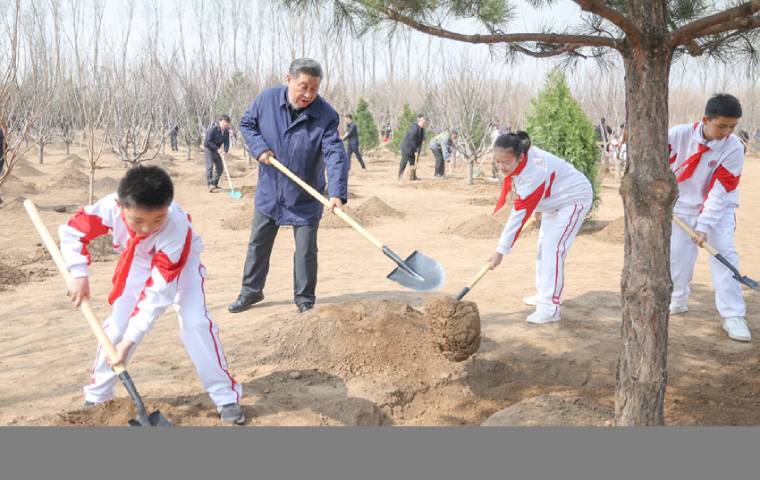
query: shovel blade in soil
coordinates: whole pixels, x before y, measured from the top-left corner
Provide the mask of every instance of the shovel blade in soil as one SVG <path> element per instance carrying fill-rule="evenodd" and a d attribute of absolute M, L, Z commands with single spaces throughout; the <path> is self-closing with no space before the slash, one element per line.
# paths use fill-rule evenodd
<path fill-rule="evenodd" d="M 153 412 L 146 418 L 141 420 L 139 417 L 135 419 L 130 420 L 129 423 L 130 426 L 137 426 L 168 427 L 172 426 L 168 419 L 162 414 L 158 410 Z"/>
<path fill-rule="evenodd" d="M 240 191 L 236 190 L 232 189 L 234 190 L 230 190 L 228 194 L 230 198 L 237 200 L 238 200 L 242 197 L 242 193 Z"/>
<path fill-rule="evenodd" d="M 415 251 L 403 262 L 423 279 L 421 280 L 411 275 L 403 269 L 397 266 L 386 278 L 398 283 L 404 287 L 417 291 L 432 291 L 440 289 L 443 285 L 445 281 L 445 273 L 441 264 L 435 260 L 425 255 L 418 251 Z"/>

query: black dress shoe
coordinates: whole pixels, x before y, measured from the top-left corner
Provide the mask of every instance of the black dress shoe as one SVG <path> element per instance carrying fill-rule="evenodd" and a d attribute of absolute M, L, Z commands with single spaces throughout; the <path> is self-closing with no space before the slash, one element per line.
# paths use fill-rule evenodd
<path fill-rule="evenodd" d="M 263 293 L 257 293 L 249 295 L 239 295 L 235 302 L 234 302 L 228 306 L 228 311 L 231 313 L 239 313 L 244 311 L 248 309 L 255 304 L 261 302 L 264 298 Z"/>
<path fill-rule="evenodd" d="M 303 313 L 314 308 L 314 304 L 309 302 L 307 302 L 298 305 L 298 309 L 299 313 Z"/>

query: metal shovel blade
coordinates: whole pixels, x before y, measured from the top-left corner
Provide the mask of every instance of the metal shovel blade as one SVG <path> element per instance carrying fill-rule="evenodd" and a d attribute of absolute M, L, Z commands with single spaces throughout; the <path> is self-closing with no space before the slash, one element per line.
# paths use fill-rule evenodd
<path fill-rule="evenodd" d="M 752 289 L 756 290 L 760 289 L 759 286 L 758 282 L 746 276 L 743 276 L 739 277 L 735 277 L 739 282 L 743 284 Z"/>
<path fill-rule="evenodd" d="M 160 411 L 156 410 L 146 417 L 142 418 L 138 414 L 138 418 L 129 420 L 129 426 L 150 426 L 155 427 L 159 426 L 164 427 L 168 427 L 172 426 L 168 419 L 163 415 Z"/>
<path fill-rule="evenodd" d="M 414 251 L 404 262 L 408 267 L 419 275 L 423 279 L 421 280 L 411 275 L 399 267 L 395 268 L 387 277 L 389 279 L 402 285 L 403 287 L 418 291 L 432 291 L 440 289 L 443 285 L 445 281 L 445 273 L 443 267 L 440 263 L 418 251 Z"/>
<path fill-rule="evenodd" d="M 242 197 L 242 193 L 239 191 L 235 189 L 233 189 L 229 191 L 228 196 L 233 199 L 238 200 Z"/>

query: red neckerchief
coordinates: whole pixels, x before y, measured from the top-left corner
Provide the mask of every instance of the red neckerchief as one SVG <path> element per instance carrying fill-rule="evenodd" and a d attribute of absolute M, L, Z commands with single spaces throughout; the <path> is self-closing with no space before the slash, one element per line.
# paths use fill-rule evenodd
<path fill-rule="evenodd" d="M 518 165 L 512 173 L 504 178 L 503 187 L 496 205 L 492 213 L 492 215 L 496 214 L 504 205 L 506 202 L 507 197 L 510 192 L 512 188 L 511 181 L 512 177 L 519 175 L 525 167 L 527 163 L 527 153 L 523 153 L 520 158 Z"/>
<path fill-rule="evenodd" d="M 121 253 L 112 279 L 113 287 L 109 295 L 108 300 L 109 304 L 113 304 L 115 300 L 121 296 L 124 290 L 134 257 L 137 245 L 144 239 L 150 235 L 137 236 L 135 232 L 130 229 L 126 222 L 123 211 L 122 218 L 129 234 L 129 239 L 125 250 Z"/>

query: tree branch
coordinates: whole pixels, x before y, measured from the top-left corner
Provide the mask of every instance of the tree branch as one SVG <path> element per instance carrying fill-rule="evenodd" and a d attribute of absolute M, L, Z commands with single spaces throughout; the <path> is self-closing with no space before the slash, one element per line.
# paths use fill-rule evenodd
<path fill-rule="evenodd" d="M 580 35 L 549 33 L 529 33 L 495 34 L 484 35 L 478 34 L 463 34 L 444 29 L 444 28 L 423 23 L 400 13 L 388 7 L 381 3 L 368 1 L 361 1 L 362 4 L 383 14 L 389 19 L 406 25 L 421 32 L 439 37 L 468 43 L 481 44 L 515 43 L 524 42 L 538 42 L 550 45 L 555 45 L 561 48 L 569 44 L 579 47 L 584 46 L 607 47 L 622 50 L 622 42 L 617 39 L 588 35 Z"/>
<path fill-rule="evenodd" d="M 641 38 L 641 31 L 631 20 L 619 11 L 613 8 L 606 6 L 603 1 L 595 0 L 572 0 L 577 4 L 585 11 L 592 13 L 609 21 L 615 25 L 623 31 L 631 42 L 639 45 Z"/>
<path fill-rule="evenodd" d="M 671 32 L 669 36 L 669 45 L 672 49 L 704 35 L 721 33 L 725 31 L 737 28 L 742 28 L 741 23 L 747 21 L 752 22 L 752 16 L 760 10 L 760 0 L 752 0 L 738 6 L 690 23 Z"/>

